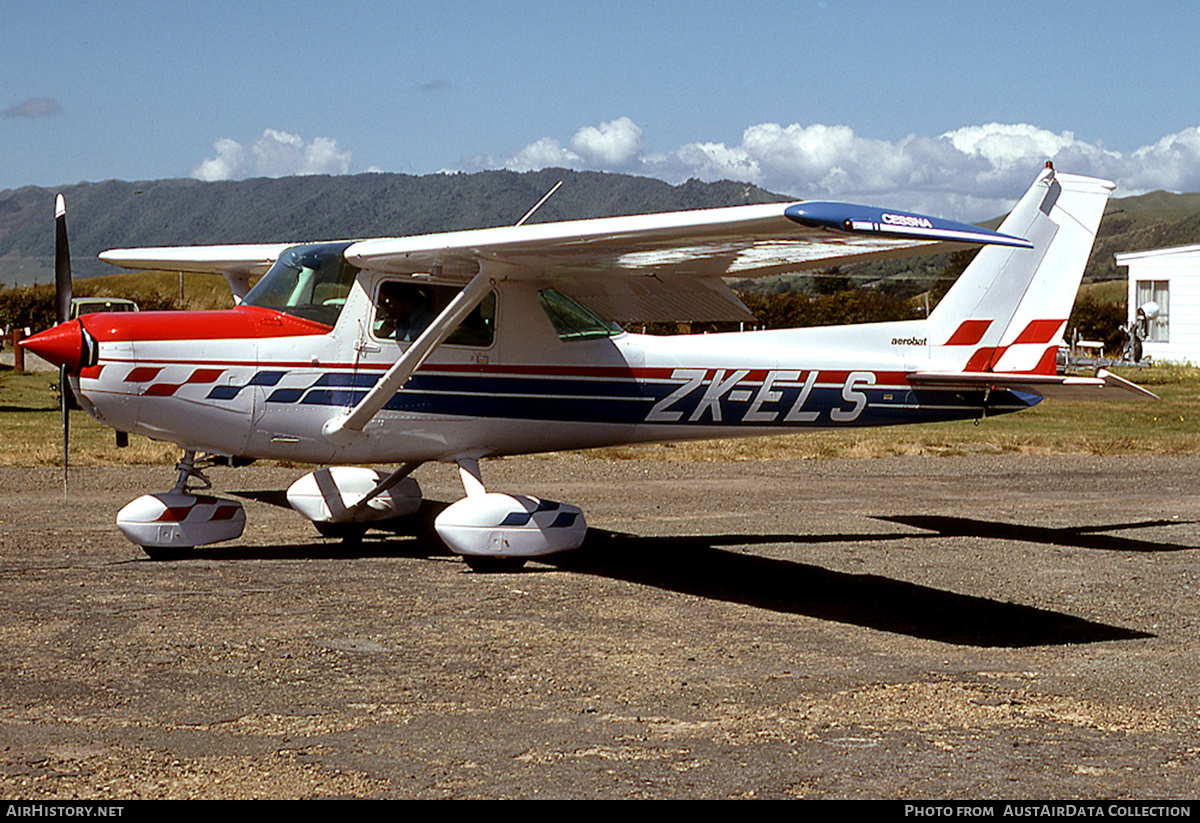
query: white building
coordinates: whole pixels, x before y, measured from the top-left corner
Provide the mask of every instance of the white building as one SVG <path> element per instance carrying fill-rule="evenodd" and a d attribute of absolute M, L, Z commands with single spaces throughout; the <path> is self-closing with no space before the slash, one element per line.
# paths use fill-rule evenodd
<path fill-rule="evenodd" d="M 1200 244 L 1143 251 L 1119 253 L 1115 255 L 1117 266 L 1128 266 L 1128 319 L 1132 323 L 1138 308 L 1150 303 L 1157 304 L 1158 314 L 1149 323 L 1142 354 L 1158 361 L 1200 364 Z"/>

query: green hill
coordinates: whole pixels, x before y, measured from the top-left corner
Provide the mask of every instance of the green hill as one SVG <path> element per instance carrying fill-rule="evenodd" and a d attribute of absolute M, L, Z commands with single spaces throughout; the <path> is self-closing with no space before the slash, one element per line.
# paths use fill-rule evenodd
<path fill-rule="evenodd" d="M 188 179 L 135 182 L 109 181 L 65 187 L 76 278 L 83 279 L 115 272 L 95 258 L 101 250 L 118 247 L 322 240 L 338 238 L 404 235 L 512 224 L 560 179 L 566 183 L 532 218 L 537 222 L 778 201 L 789 199 L 737 181 L 706 183 L 693 180 L 676 187 L 648 177 L 551 169 L 527 173 L 489 171 L 472 174 L 313 176 L 206 183 Z M 1085 273 L 1087 283 L 1125 278 L 1112 259 L 1116 252 L 1200 242 L 1200 195 L 1159 192 L 1111 200 Z M 53 275 L 53 190 L 35 187 L 0 191 L 0 286 L 48 283 Z M 947 264 L 946 255 L 845 266 L 839 274 L 859 285 L 870 285 L 902 297 L 925 292 Z M 804 274 L 755 283 L 755 291 L 808 290 L 817 275 Z"/>
<path fill-rule="evenodd" d="M 193 180 L 84 183 L 62 189 L 67 201 L 72 254 L 76 277 L 82 279 L 116 271 L 95 258 L 104 249 L 119 247 L 324 240 L 354 237 L 395 236 L 513 224 L 560 179 L 566 183 L 529 221 L 539 222 L 788 200 L 743 183 L 690 181 L 678 186 L 644 177 L 550 169 L 530 173 L 491 171 L 472 174 L 312 176 L 207 183 Z M 35 187 L 0 191 L 0 286 L 50 282 L 53 270 L 53 190 Z"/>

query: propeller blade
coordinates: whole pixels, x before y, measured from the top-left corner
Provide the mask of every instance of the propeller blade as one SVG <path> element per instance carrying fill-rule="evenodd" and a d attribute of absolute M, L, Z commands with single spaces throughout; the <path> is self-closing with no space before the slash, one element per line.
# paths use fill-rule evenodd
<path fill-rule="evenodd" d="M 70 256 L 67 235 L 65 201 L 64 197 L 60 192 L 56 197 L 55 206 L 56 228 L 55 259 L 55 296 L 56 322 L 62 323 L 69 319 L 71 301 L 73 297 Z"/>
<path fill-rule="evenodd" d="M 66 222 L 65 197 L 59 192 L 55 201 L 56 234 L 55 247 L 55 298 L 56 320 L 60 325 L 68 320 L 73 293 L 70 256 Z M 70 400 L 72 396 L 67 366 L 63 363 L 59 370 L 60 405 L 63 449 L 63 481 L 64 503 L 67 499 L 68 489 L 69 453 L 69 419 Z"/>
<path fill-rule="evenodd" d="M 69 450 L 69 400 L 72 391 L 69 380 L 67 365 L 60 365 L 59 373 L 60 383 L 60 404 L 62 427 L 63 449 L 63 480 L 64 502 L 67 498 Z"/>

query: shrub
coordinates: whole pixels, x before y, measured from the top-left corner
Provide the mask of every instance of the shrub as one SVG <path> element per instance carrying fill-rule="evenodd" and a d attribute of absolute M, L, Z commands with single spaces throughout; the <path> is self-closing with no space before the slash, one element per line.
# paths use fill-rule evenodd
<path fill-rule="evenodd" d="M 1102 341 L 1106 352 L 1112 355 L 1118 355 L 1124 344 L 1126 335 L 1120 328 L 1126 321 L 1126 308 L 1124 304 L 1097 300 L 1088 295 L 1082 295 L 1077 300 L 1068 322 L 1068 334 L 1073 330 L 1077 331 L 1081 339 Z"/>

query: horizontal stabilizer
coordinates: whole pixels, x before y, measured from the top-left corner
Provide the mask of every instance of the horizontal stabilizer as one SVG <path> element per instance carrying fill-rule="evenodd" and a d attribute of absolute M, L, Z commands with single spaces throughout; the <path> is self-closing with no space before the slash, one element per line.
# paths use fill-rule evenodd
<path fill-rule="evenodd" d="M 1051 398 L 1078 400 L 1129 400 L 1131 395 L 1138 398 L 1160 400 L 1158 396 L 1138 385 L 1106 370 L 1100 369 L 1093 378 L 1077 376 L 978 372 L 919 372 L 908 375 L 908 383 L 914 387 L 980 389 L 984 388 L 1014 390 Z"/>

